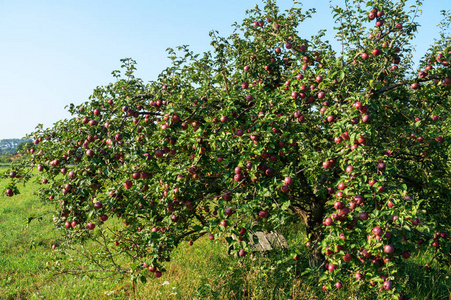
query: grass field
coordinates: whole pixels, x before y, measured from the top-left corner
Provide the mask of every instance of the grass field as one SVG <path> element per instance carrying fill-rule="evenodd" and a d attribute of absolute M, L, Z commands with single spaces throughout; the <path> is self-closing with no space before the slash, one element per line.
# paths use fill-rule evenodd
<path fill-rule="evenodd" d="M 288 254 L 282 250 L 273 252 L 266 256 L 257 254 L 238 259 L 227 255 L 226 246 L 223 242 L 212 242 L 207 239 L 199 239 L 192 247 L 182 243 L 175 252 L 172 261 L 166 264 L 167 271 L 161 278 L 150 280 L 146 283 L 133 286 L 129 278 L 112 277 L 109 273 L 90 273 L 79 275 L 73 275 L 60 272 L 65 270 L 90 269 L 87 260 L 82 256 L 71 253 L 56 252 L 58 260 L 54 262 L 55 251 L 50 248 L 58 233 L 52 226 L 52 206 L 41 203 L 32 193 L 39 185 L 30 183 L 21 188 L 21 195 L 10 198 L 0 195 L 0 299 L 240 299 L 348 299 L 349 295 L 355 294 L 357 286 L 351 278 L 340 292 L 334 291 L 325 295 L 318 287 L 315 280 L 300 275 L 307 266 L 307 261 L 298 261 L 293 267 L 283 262 Z M 426 252 L 412 258 L 411 263 L 402 273 L 407 281 L 407 291 L 414 299 L 449 300 L 451 290 L 450 268 L 438 268 L 434 266 L 429 272 L 423 267 L 430 254 Z M 291 231 L 283 232 L 289 244 L 301 243 L 303 236 L 301 230 L 293 228 Z M 27 226 L 27 218 L 31 216 L 42 216 L 42 220 L 35 219 Z M 360 295 L 358 299 L 374 299 L 373 295 Z M 4 188 L 6 180 L 0 179 L 0 191 Z M 0 175 L 6 169 L 0 165 Z M 87 248 L 94 246 L 88 243 Z"/>

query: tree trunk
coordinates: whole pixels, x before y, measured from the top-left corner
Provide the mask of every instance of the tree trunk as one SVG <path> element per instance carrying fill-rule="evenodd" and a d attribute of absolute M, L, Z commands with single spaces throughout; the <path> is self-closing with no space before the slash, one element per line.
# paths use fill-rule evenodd
<path fill-rule="evenodd" d="M 310 240 L 309 238 L 310 243 L 309 252 L 309 263 L 310 267 L 314 268 L 315 267 L 319 268 L 325 265 L 325 258 L 322 252 L 321 251 L 320 245 L 323 237 L 322 233 L 320 233 L 312 227 L 307 226 L 307 234 L 310 235 Z"/>
<path fill-rule="evenodd" d="M 309 261 L 310 267 L 323 267 L 325 263 L 325 258 L 321 250 L 320 246 L 322 241 L 324 237 L 323 233 L 319 231 L 316 227 L 322 223 L 324 216 L 325 211 L 324 206 L 324 201 L 319 201 L 312 205 L 312 209 L 310 214 L 308 216 L 306 224 L 306 229 L 307 233 L 310 237 L 309 239 L 310 243 L 309 252 Z"/>
<path fill-rule="evenodd" d="M 319 232 L 316 228 L 322 221 L 325 212 L 324 207 L 321 203 L 316 203 L 309 214 L 298 207 L 292 207 L 293 211 L 303 220 L 306 227 L 306 233 L 310 236 L 309 240 L 310 244 L 309 251 L 309 261 L 310 267 L 320 267 L 325 264 L 325 260 L 324 256 L 321 252 L 320 245 L 323 238 L 323 234 Z"/>

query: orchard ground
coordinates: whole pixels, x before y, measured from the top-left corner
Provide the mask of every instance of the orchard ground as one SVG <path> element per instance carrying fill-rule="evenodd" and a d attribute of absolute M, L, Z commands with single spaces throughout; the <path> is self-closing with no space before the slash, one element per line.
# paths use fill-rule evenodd
<path fill-rule="evenodd" d="M 52 206 L 40 202 L 34 192 L 40 185 L 31 182 L 21 189 L 21 194 L 11 201 L 4 195 L 0 196 L 0 235 L 2 239 L 0 246 L 0 299 L 246 299 L 345 299 L 356 293 L 354 279 L 350 278 L 348 282 L 343 282 L 344 288 L 339 291 L 333 290 L 326 294 L 317 285 L 317 278 L 302 276 L 309 263 L 303 258 L 291 268 L 281 262 L 289 253 L 280 249 L 266 255 L 256 254 L 241 258 L 236 258 L 227 254 L 225 241 L 211 241 L 205 236 L 190 246 L 184 243 L 176 249 L 172 261 L 166 264 L 166 271 L 161 278 L 155 278 L 133 286 L 129 277 L 123 278 L 100 272 L 89 272 L 97 267 L 90 265 L 87 258 L 70 252 L 64 253 L 50 248 L 59 234 L 52 224 Z M 449 299 L 451 288 L 451 268 L 434 265 L 428 271 L 424 266 L 430 259 L 431 253 L 421 250 L 417 256 L 412 257 L 409 265 L 401 271 L 407 283 L 407 293 L 414 295 L 413 299 Z M 299 225 L 294 225 L 283 232 L 290 245 L 304 243 L 305 239 Z M 0 179 L 0 190 L 4 188 L 7 179 Z M 360 295 L 358 299 L 372 299 L 372 295 Z M 27 225 L 28 218 L 42 216 L 42 220 L 34 219 Z M 7 167 L 3 164 L 0 168 L 0 173 L 4 173 Z M 91 240 L 85 247 L 97 247 Z M 84 274 L 75 274 L 80 270 L 84 270 Z M 55 254 L 59 259 L 54 261 Z M 300 257 L 306 257 L 305 253 Z"/>

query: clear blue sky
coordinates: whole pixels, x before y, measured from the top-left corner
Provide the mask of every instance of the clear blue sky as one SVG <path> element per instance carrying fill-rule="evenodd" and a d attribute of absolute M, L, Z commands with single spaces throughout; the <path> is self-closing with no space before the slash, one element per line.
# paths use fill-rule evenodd
<path fill-rule="evenodd" d="M 100 1 L 92 0 L 63 1 L 59 0 L 1 0 L 0 5 L 0 101 L 1 105 L 0 130 L 0 139 L 23 137 L 41 123 L 48 127 L 58 120 L 70 117 L 63 107 L 70 103 L 78 104 L 86 101 L 94 88 L 114 81 L 110 72 L 120 68 L 120 58 L 131 57 L 136 60 L 138 69 L 137 75 L 145 81 L 155 80 L 160 72 L 170 64 L 165 48 L 188 44 L 195 53 L 210 50 L 208 32 L 213 29 L 218 30 L 222 36 L 228 36 L 232 31 L 231 24 L 244 18 L 246 9 L 261 4 L 261 0 L 119 0 Z M 422 53 L 431 43 L 437 31 L 436 25 L 440 19 L 439 10 L 451 8 L 451 0 L 425 0 L 424 13 L 418 20 L 422 26 L 416 43 L 418 52 Z M 331 17 L 328 0 L 298 0 L 304 3 L 304 8 L 317 7 L 318 14 L 301 27 L 302 36 L 309 37 L 319 29 L 329 29 L 328 37 L 332 39 L 333 22 Z M 283 9 L 291 7 L 293 0 L 278 0 L 279 6 Z M 331 3 L 343 2 L 335 0 Z"/>

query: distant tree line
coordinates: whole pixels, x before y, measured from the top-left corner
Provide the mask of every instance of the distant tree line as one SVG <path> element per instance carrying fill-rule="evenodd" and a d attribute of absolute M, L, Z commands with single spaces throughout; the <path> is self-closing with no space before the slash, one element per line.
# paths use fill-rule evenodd
<path fill-rule="evenodd" d="M 3 139 L 1 140 L 0 141 L 0 154 L 5 154 L 7 153 L 12 154 L 19 153 L 23 151 L 32 144 L 32 140 L 22 139 Z"/>
<path fill-rule="evenodd" d="M 29 148 L 34 144 L 31 140 L 25 139 L 2 139 L 4 140 L 0 140 L 0 163 L 10 163 L 14 158 L 15 156 L 17 159 L 18 154 L 23 154 L 27 151 L 25 150 Z"/>

